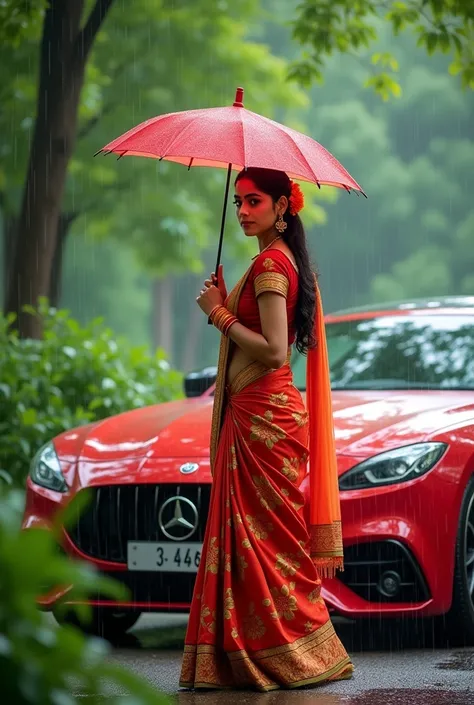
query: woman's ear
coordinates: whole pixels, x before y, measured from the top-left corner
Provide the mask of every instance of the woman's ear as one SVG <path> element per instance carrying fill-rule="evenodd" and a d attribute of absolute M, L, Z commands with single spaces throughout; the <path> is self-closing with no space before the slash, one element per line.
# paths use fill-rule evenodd
<path fill-rule="evenodd" d="M 276 204 L 278 212 L 281 212 L 283 216 L 285 214 L 287 210 L 289 205 L 289 201 L 287 197 L 283 195 L 278 199 L 278 200 Z"/>

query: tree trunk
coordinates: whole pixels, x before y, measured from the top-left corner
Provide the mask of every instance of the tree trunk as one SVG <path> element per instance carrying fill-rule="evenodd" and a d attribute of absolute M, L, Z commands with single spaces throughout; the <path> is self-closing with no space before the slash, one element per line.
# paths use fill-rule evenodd
<path fill-rule="evenodd" d="M 55 250 L 52 263 L 50 285 L 48 295 L 50 305 L 58 309 L 60 304 L 62 289 L 62 276 L 64 255 L 67 238 L 72 224 L 79 214 L 76 213 L 62 213 L 59 219 Z"/>
<path fill-rule="evenodd" d="M 154 279 L 152 286 L 152 295 L 153 339 L 154 347 L 162 347 L 171 361 L 173 353 L 173 280 L 170 276 L 160 279 Z"/>
<path fill-rule="evenodd" d="M 37 104 L 37 113 L 19 219 L 12 267 L 10 271 L 6 310 L 17 313 L 17 326 L 21 337 L 42 337 L 42 320 L 21 311 L 24 304 L 36 305 L 39 296 L 47 296 L 50 288 L 53 258 L 55 253 L 61 204 L 69 161 L 72 154 L 76 135 L 78 106 L 84 78 L 85 63 L 96 34 L 113 0 L 97 0 L 85 26 L 81 31 L 81 22 L 84 0 L 50 0 L 45 13 L 40 55 L 39 89 Z"/>
<path fill-rule="evenodd" d="M 4 214 L 4 221 L 3 252 L 3 302 L 6 303 L 10 277 L 10 273 L 9 264 L 12 260 L 14 251 L 15 238 L 17 227 L 17 221 L 15 217 L 16 216 Z"/>

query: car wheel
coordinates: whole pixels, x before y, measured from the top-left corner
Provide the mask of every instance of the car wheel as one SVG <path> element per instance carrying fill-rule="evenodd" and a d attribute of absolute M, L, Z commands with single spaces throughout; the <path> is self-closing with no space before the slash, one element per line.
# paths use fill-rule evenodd
<path fill-rule="evenodd" d="M 467 486 L 464 495 L 461 507 L 459 526 L 456 544 L 455 567 L 453 593 L 453 605 L 449 615 L 451 624 L 454 629 L 454 635 L 463 636 L 466 643 L 474 643 L 474 475 Z"/>
<path fill-rule="evenodd" d="M 61 624 L 71 624 L 77 627 L 87 634 L 91 634 L 102 637 L 109 640 L 115 640 L 121 637 L 131 628 L 135 625 L 139 618 L 141 613 L 137 611 L 118 611 L 111 608 L 99 608 L 93 607 L 92 621 L 85 623 L 81 622 L 73 611 L 62 614 L 56 618 Z"/>

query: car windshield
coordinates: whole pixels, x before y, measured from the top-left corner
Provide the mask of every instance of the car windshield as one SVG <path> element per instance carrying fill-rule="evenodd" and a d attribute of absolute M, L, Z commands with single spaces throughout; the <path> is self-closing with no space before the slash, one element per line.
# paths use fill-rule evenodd
<path fill-rule="evenodd" d="M 441 389 L 474 390 L 474 316 L 462 314 L 417 314 L 407 316 L 399 315 L 328 323 L 326 327 L 331 377 L 332 389 L 358 390 Z M 306 358 L 296 354 L 292 363 L 295 385 L 300 389 L 305 389 Z"/>

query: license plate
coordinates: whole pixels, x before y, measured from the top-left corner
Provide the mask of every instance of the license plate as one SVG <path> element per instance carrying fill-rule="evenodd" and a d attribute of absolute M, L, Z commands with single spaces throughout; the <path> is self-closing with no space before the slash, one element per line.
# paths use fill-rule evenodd
<path fill-rule="evenodd" d="M 202 543 L 185 543 L 175 544 L 170 542 L 166 543 L 150 542 L 128 542 L 127 551 L 127 562 L 129 571 L 185 572 L 186 573 L 193 573 L 197 572 L 201 556 Z"/>

